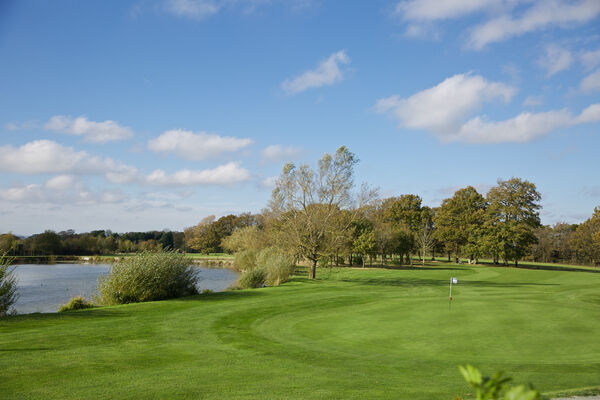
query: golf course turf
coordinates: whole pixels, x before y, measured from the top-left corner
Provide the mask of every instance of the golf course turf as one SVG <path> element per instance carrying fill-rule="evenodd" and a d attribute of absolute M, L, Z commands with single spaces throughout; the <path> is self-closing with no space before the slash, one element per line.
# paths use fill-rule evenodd
<path fill-rule="evenodd" d="M 401 269 L 319 269 L 316 282 L 300 276 L 279 287 L 208 294 L 177 300 L 101 308 L 57 314 L 33 314 L 0 319 L 0 398 L 5 399 L 148 399 L 152 398 L 257 399 L 445 399 L 472 394 L 456 367 L 467 362 L 490 374 L 502 369 L 518 383 L 530 382 L 544 393 L 598 388 L 600 381 L 600 273 L 441 264 Z M 449 278 L 457 277 L 451 308 L 448 301 Z"/>

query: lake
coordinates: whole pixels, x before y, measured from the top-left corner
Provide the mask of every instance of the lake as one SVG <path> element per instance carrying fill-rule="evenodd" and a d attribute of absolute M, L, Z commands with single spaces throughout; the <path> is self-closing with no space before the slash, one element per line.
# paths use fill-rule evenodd
<path fill-rule="evenodd" d="M 55 264 L 51 265 L 29 264 L 15 265 L 15 275 L 17 279 L 18 293 L 19 297 L 14 307 L 19 314 L 38 312 L 46 313 L 51 312 L 56 312 L 59 306 L 67 302 L 71 297 L 80 295 L 90 299 L 97 285 L 97 277 L 110 271 L 111 266 L 106 264 Z M 238 274 L 232 270 L 198 267 L 199 273 L 198 290 L 209 289 L 213 291 L 223 291 L 238 278 Z"/>

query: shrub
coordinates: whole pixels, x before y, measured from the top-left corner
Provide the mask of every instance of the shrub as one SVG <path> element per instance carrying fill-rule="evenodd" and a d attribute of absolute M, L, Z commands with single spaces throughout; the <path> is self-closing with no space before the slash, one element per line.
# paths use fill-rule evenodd
<path fill-rule="evenodd" d="M 99 278 L 95 297 L 98 303 L 107 305 L 160 300 L 198 294 L 196 286 L 198 278 L 196 270 L 191 266 L 189 260 L 182 254 L 172 251 L 165 252 L 143 252 L 125 258 L 114 264 L 110 273 Z"/>
<path fill-rule="evenodd" d="M 260 268 L 255 268 L 253 269 L 249 269 L 242 272 L 238 280 L 237 286 L 242 289 L 264 287 L 266 278 L 266 271 Z"/>
<path fill-rule="evenodd" d="M 16 278 L 14 275 L 14 270 L 9 268 L 12 263 L 12 258 L 6 257 L 5 254 L 0 256 L 0 317 L 5 316 L 11 313 L 11 308 L 18 298 Z"/>
<path fill-rule="evenodd" d="M 214 291 L 210 289 L 206 288 L 202 290 L 201 293 L 202 294 L 210 294 L 214 293 Z"/>
<path fill-rule="evenodd" d="M 477 400 L 540 400 L 541 396 L 540 392 L 536 390 L 530 385 L 508 386 L 507 383 L 511 381 L 511 378 L 505 377 L 503 372 L 497 372 L 494 376 L 490 377 L 483 376 L 481 372 L 476 368 L 470 365 L 459 366 L 459 370 L 467 382 L 476 392 L 476 396 Z"/>
<path fill-rule="evenodd" d="M 262 250 L 257 257 L 256 266 L 265 271 L 266 276 L 265 281 L 268 285 L 276 286 L 287 281 L 294 271 L 294 266 L 295 266 L 293 258 L 273 247 L 269 247 Z"/>
<path fill-rule="evenodd" d="M 92 303 L 87 301 L 84 297 L 80 296 L 76 296 L 72 298 L 66 303 L 59 307 L 58 312 L 63 312 L 68 311 L 85 309 L 95 307 Z"/>
<path fill-rule="evenodd" d="M 253 269 L 256 267 L 257 255 L 255 250 L 249 249 L 238 252 L 235 254 L 234 263 L 235 268 L 240 271 L 244 271 Z"/>

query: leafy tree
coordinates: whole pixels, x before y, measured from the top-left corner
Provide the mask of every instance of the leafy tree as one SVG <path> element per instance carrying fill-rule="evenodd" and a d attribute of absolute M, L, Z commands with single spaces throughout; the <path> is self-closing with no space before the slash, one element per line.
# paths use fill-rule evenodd
<path fill-rule="evenodd" d="M 485 199 L 471 185 L 455 192 L 452 198 L 444 200 L 435 215 L 436 238 L 442 242 L 446 243 L 447 247 L 455 256 L 457 263 L 464 246 L 470 245 L 465 249 L 473 253 L 479 246 L 479 238 L 480 234 L 479 230 L 484 219 L 484 212 L 486 205 Z"/>
<path fill-rule="evenodd" d="M 371 256 L 375 253 L 377 244 L 375 234 L 372 230 L 362 232 L 353 242 L 353 247 L 354 251 L 362 256 L 362 267 L 365 268 L 365 260 L 367 256 Z"/>
<path fill-rule="evenodd" d="M 59 253 L 61 249 L 61 240 L 59 235 L 55 232 L 50 230 L 46 230 L 45 232 L 31 237 L 27 239 L 29 246 L 31 251 L 38 254 L 44 254 L 55 255 Z"/>
<path fill-rule="evenodd" d="M 11 233 L 8 233 L 0 235 L 0 253 L 13 254 L 15 253 L 19 246 L 20 240 L 19 238 Z"/>
<path fill-rule="evenodd" d="M 309 278 L 314 279 L 319 258 L 331 255 L 339 244 L 346 240 L 346 234 L 352 227 L 352 222 L 358 213 L 354 213 L 348 218 L 342 218 L 340 214 L 345 209 L 353 209 L 354 201 L 352 190 L 354 186 L 353 176 L 354 168 L 359 159 L 345 147 L 341 146 L 333 156 L 326 154 L 319 160 L 317 171 L 306 165 L 295 166 L 292 162 L 285 165 L 273 191 L 270 203 L 270 213 L 281 222 L 279 239 L 290 251 L 307 259 L 311 264 Z"/>
<path fill-rule="evenodd" d="M 174 246 L 174 244 L 173 233 L 170 231 L 168 231 L 163 233 L 159 240 L 159 242 L 161 245 L 163 250 L 173 250 Z"/>
<path fill-rule="evenodd" d="M 497 185 L 488 191 L 487 200 L 489 205 L 487 209 L 485 225 L 488 238 L 485 244 L 494 248 L 504 260 L 514 260 L 515 266 L 518 266 L 518 262 L 527 252 L 530 245 L 536 242 L 535 229 L 540 226 L 539 212 L 541 196 L 533 183 L 517 178 L 512 178 L 508 180 L 499 180 Z"/>
<path fill-rule="evenodd" d="M 577 227 L 570 239 L 570 245 L 575 255 L 575 259 L 579 262 L 584 263 L 590 263 L 595 265 L 600 264 L 600 206 L 595 208 L 593 216 Z"/>

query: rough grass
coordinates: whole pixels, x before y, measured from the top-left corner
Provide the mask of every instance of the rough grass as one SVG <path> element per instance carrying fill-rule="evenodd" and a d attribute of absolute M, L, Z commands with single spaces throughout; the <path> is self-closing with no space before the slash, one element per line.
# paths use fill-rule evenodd
<path fill-rule="evenodd" d="M 531 382 L 544 393 L 589 391 L 600 385 L 600 273 L 447 265 L 406 269 L 347 269 L 319 270 L 317 282 L 298 277 L 278 287 L 208 294 L 175 300 L 90 309 L 74 313 L 24 315 L 0 320 L 0 391 L 3 399 L 130 399 L 134 398 L 245 399 L 436 399 L 469 398 L 470 391 L 456 367 L 469 363 L 488 373 L 502 369 L 518 383 Z M 450 310 L 448 303 L 448 280 L 455 275 L 460 281 L 453 288 L 454 301 Z"/>

